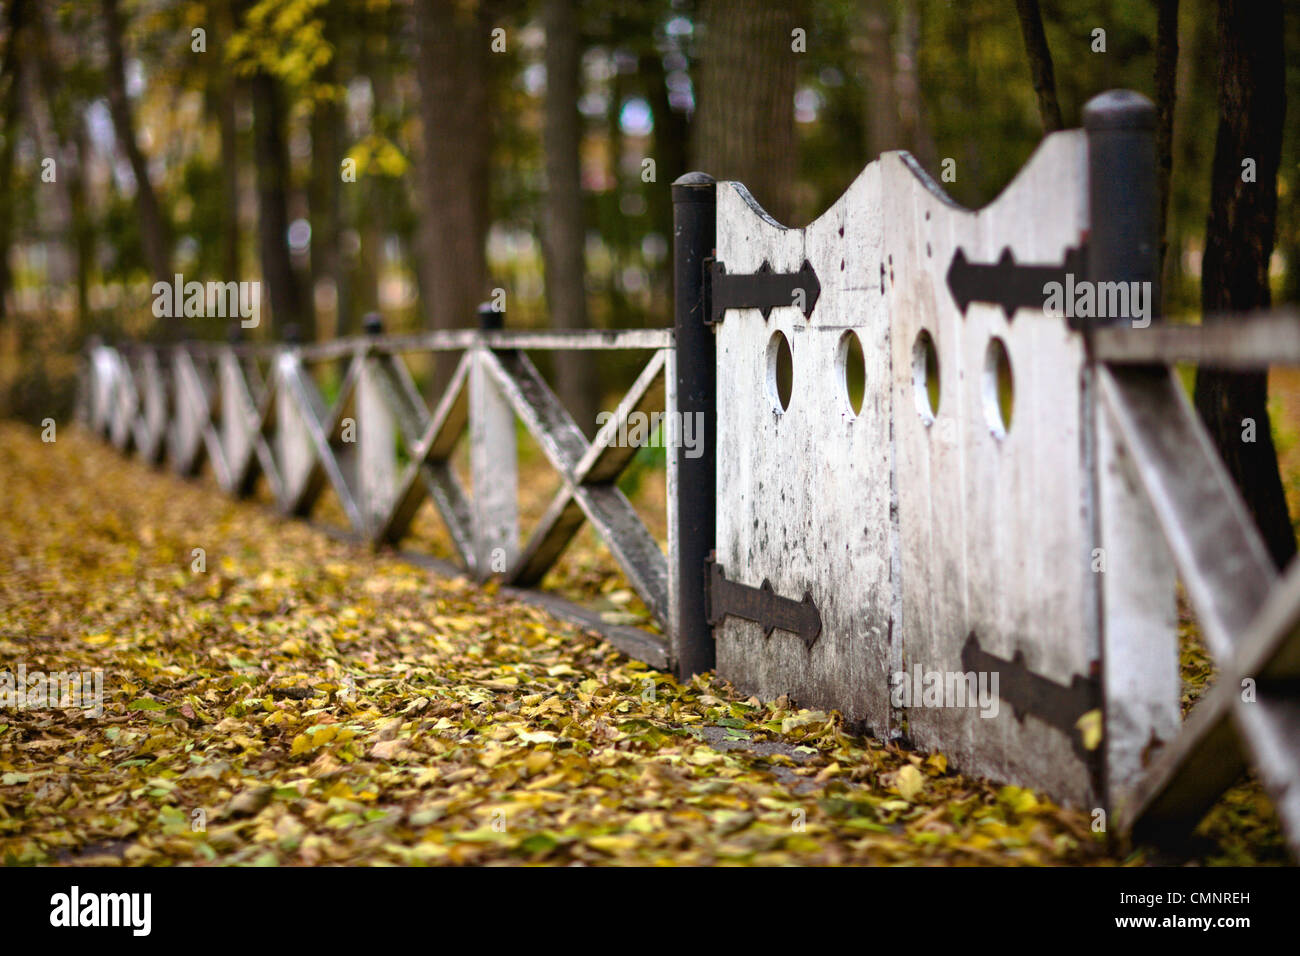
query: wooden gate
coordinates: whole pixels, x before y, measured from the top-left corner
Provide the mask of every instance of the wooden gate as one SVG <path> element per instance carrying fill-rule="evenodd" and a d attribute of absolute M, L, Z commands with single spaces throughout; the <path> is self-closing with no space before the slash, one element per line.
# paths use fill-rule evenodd
<path fill-rule="evenodd" d="M 887 154 L 866 168 L 837 203 L 805 229 L 785 229 L 766 215 L 739 183 L 719 183 L 713 289 L 718 364 L 717 561 L 728 580 L 815 605 L 822 626 L 815 640 L 734 614 L 716 614 L 718 672 L 766 698 L 786 693 L 806 704 L 841 708 L 853 722 L 945 752 L 966 770 L 1034 786 L 1079 806 L 1105 801 L 1100 613 L 1106 568 L 1125 574 L 1132 589 L 1157 598 L 1111 610 L 1142 635 L 1144 668 L 1125 678 L 1124 698 L 1145 703 L 1112 715 L 1110 766 L 1136 768 L 1131 750 L 1168 737 L 1177 727 L 1179 696 L 1172 579 L 1168 555 L 1145 545 L 1142 561 L 1129 561 L 1123 531 L 1099 554 L 1094 466 L 1105 437 L 1093 434 L 1085 338 L 1068 318 L 1045 314 L 1043 284 L 1070 274 L 1082 284 L 1090 218 L 1088 133 L 1070 130 L 1049 137 L 996 202 L 974 213 L 958 206 L 904 153 Z M 854 337 L 861 344 L 866 388 L 859 411 L 850 405 L 847 356 Z M 1138 489 L 1113 489 L 1111 507 L 1145 528 L 1151 521 Z M 787 408 L 778 393 L 778 355 L 788 346 L 793 372 Z M 766 292 L 780 295 L 772 273 L 787 275 L 786 299 L 754 307 Z"/>

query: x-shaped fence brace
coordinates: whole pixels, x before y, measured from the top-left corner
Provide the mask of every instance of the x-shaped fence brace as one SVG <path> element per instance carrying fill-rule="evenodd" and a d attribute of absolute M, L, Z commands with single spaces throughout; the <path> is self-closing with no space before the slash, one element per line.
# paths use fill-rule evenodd
<path fill-rule="evenodd" d="M 82 410 L 91 427 L 123 451 L 134 449 L 151 464 L 167 460 L 180 475 L 195 475 L 207 460 L 219 485 L 230 495 L 247 496 L 261 474 L 284 513 L 307 518 L 327 486 L 334 491 L 352 530 L 375 545 L 400 545 L 424 501 L 432 501 L 464 569 L 482 579 L 495 575 L 505 583 L 527 588 L 538 586 L 586 521 L 591 523 L 655 619 L 667 628 L 671 601 L 667 558 L 616 482 L 639 449 L 619 440 L 634 413 L 672 412 L 674 355 L 672 330 L 556 333 L 461 330 L 408 337 L 368 337 L 306 347 L 188 344 L 93 349 L 89 357 L 94 374 Z M 652 355 L 606 424 L 589 442 L 525 353 L 525 349 L 649 349 Z M 515 416 L 535 440 L 563 483 L 530 537 L 519 547 Z M 441 396 L 430 410 L 400 355 L 414 351 L 463 351 Z M 304 363 L 315 360 L 342 360 L 347 363 L 336 398 L 328 407 Z M 468 431 L 473 495 L 467 491 L 452 465 L 452 453 Z M 397 436 L 409 454 L 404 464 L 398 461 Z M 675 471 L 670 457 L 668 476 L 671 487 Z"/>
<path fill-rule="evenodd" d="M 1116 432 L 1127 455 L 1126 476 L 1145 490 L 1219 673 L 1217 683 L 1193 709 L 1177 738 L 1158 751 L 1121 813 L 1120 825 L 1140 837 L 1175 842 L 1191 831 L 1250 761 L 1275 805 L 1293 853 L 1300 857 L 1300 600 L 1300 562 L 1293 562 L 1280 579 L 1248 510 L 1210 438 L 1169 364 L 1180 360 L 1225 368 L 1256 369 L 1274 365 L 1300 365 L 1300 312 L 1281 310 L 1198 326 L 1156 325 L 1147 330 L 1101 329 L 1091 332 L 1091 346 L 1098 363 L 1099 416 Z"/>

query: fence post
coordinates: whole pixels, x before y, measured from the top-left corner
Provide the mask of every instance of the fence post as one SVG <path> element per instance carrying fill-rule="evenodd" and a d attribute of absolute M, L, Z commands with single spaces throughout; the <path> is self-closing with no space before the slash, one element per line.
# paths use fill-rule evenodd
<path fill-rule="evenodd" d="M 378 534 L 383 518 L 391 504 L 391 499 L 397 478 L 396 447 L 396 429 L 394 416 L 384 399 L 384 384 L 382 380 L 381 358 L 369 347 L 364 357 L 358 386 L 357 409 L 357 465 L 359 506 L 363 516 L 365 533 L 373 540 Z M 369 312 L 363 319 L 363 330 L 372 340 L 383 333 L 382 315 Z"/>
<path fill-rule="evenodd" d="M 141 365 L 143 380 L 142 388 L 148 444 L 140 453 L 151 465 L 158 465 L 163 459 L 166 448 L 166 433 L 168 426 L 167 387 L 156 347 L 150 346 L 143 353 Z"/>
<path fill-rule="evenodd" d="M 110 408 L 110 417 L 108 423 L 108 441 L 120 452 L 125 450 L 129 426 L 129 390 L 127 382 L 128 369 L 125 349 L 130 346 L 124 345 L 113 351 L 113 362 L 115 387 Z"/>
<path fill-rule="evenodd" d="M 680 176 L 672 185 L 674 217 L 674 265 L 675 381 L 670 383 L 675 401 L 670 413 L 693 417 L 703 454 L 689 458 L 681 441 L 676 443 L 669 461 L 670 589 L 672 616 L 670 632 L 671 654 L 679 680 L 714 667 L 715 651 L 712 630 L 707 621 L 705 563 L 714 546 L 716 521 L 716 346 L 713 329 L 704 323 L 710 312 L 704 262 L 714 254 L 716 230 L 716 184 L 712 177 L 697 171 Z"/>
<path fill-rule="evenodd" d="M 222 444 L 231 470 L 232 494 L 243 495 L 247 492 L 243 479 L 254 435 L 256 412 L 248 403 L 241 360 L 235 349 L 243 342 L 243 332 L 239 322 L 234 322 L 229 329 L 227 345 L 220 350 L 218 361 L 220 389 Z"/>
<path fill-rule="evenodd" d="M 199 464 L 199 456 L 203 440 L 202 404 L 196 392 L 198 386 L 196 366 L 186 344 L 182 341 L 170 346 L 174 401 L 174 415 L 176 442 L 171 464 L 176 474 L 186 477 L 193 476 Z"/>
<path fill-rule="evenodd" d="M 488 364 L 490 351 L 481 346 L 472 349 L 469 387 L 470 449 L 475 574 L 482 581 L 513 566 L 519 551 L 518 515 L 517 448 L 513 410 L 494 383 Z M 478 309 L 479 327 L 488 330 L 504 328 L 505 313 L 482 304 Z"/>
<path fill-rule="evenodd" d="M 1091 417 L 1094 529 L 1097 550 L 1090 558 L 1100 604 L 1098 627 L 1101 659 L 1101 691 L 1104 722 L 1105 799 L 1113 811 L 1120 807 L 1143 771 L 1144 757 L 1153 742 L 1169 740 L 1178 732 L 1180 691 L 1173 564 L 1161 531 L 1105 410 L 1096 404 L 1095 369 L 1089 367 L 1085 379 L 1086 413 Z M 1133 323 L 1129 334 L 1138 336 L 1158 313 L 1159 291 L 1154 131 L 1155 111 L 1151 102 L 1136 92 L 1119 90 L 1097 95 L 1084 106 L 1084 125 L 1087 132 L 1090 224 L 1086 269 L 1099 303 L 1101 282 L 1146 283 L 1147 316 L 1137 316 L 1130 296 L 1129 315 L 1083 321 L 1095 324 Z"/>
<path fill-rule="evenodd" d="M 1090 226 L 1087 262 L 1090 281 L 1151 282 L 1152 305 L 1159 301 L 1156 170 L 1154 137 L 1155 107 L 1148 98 L 1131 90 L 1113 90 L 1095 96 L 1084 105 L 1083 119 L 1088 139 Z M 1121 317 L 1111 317 L 1106 324 L 1126 321 Z"/>
<path fill-rule="evenodd" d="M 289 324 L 284 327 L 283 342 L 275 356 L 276 395 L 275 444 L 282 485 L 281 510 L 286 513 L 297 513 L 299 500 L 312 465 L 314 453 L 305 421 L 295 398 L 296 376 L 301 373 L 299 346 L 300 334 L 297 324 Z"/>
<path fill-rule="evenodd" d="M 111 363 L 109 359 L 109 346 L 102 340 L 96 337 L 91 347 L 90 355 L 91 377 L 90 416 L 90 427 L 99 439 L 104 436 L 111 393 Z"/>

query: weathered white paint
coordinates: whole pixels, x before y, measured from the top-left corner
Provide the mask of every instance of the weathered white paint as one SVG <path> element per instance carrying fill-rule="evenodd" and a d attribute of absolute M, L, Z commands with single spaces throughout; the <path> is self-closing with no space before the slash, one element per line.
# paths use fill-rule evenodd
<path fill-rule="evenodd" d="M 879 285 L 883 235 L 880 166 L 872 163 L 833 207 L 805 230 L 783 228 L 764 214 L 740 184 L 718 184 L 717 257 L 730 273 L 753 273 L 766 260 L 775 272 L 796 272 L 807 258 L 819 276 L 821 292 L 809 321 L 794 306 L 773 309 L 767 321 L 758 310 L 730 310 L 718 330 L 717 559 L 730 579 L 756 587 L 767 577 L 776 593 L 797 600 L 809 589 L 822 617 L 823 632 L 810 650 L 796 636 L 778 630 L 765 638 L 758 624 L 730 617 L 716 632 L 718 673 L 769 699 L 785 693 L 807 705 L 840 708 L 849 719 L 885 735 L 896 729 L 888 708 L 888 677 L 895 655 L 891 640 L 889 381 L 888 316 Z M 860 337 L 866 366 L 866 393 L 860 415 L 852 413 L 837 362 L 840 340 L 847 332 Z M 779 411 L 768 350 L 777 329 L 788 339 L 793 367 L 790 407 Z"/>
<path fill-rule="evenodd" d="M 901 632 L 905 666 L 963 672 L 962 648 L 973 633 L 984 651 L 1009 662 L 1020 652 L 1029 671 L 1062 685 L 1099 672 L 1099 636 L 1087 627 L 1095 595 L 1089 592 L 1081 563 L 1089 551 L 1080 377 L 1084 362 L 1083 342 L 1064 322 L 1024 308 L 1009 321 L 1000 307 L 972 302 L 964 317 L 947 288 L 946 274 L 958 247 L 972 263 L 993 263 L 1009 247 L 1019 263 L 1062 263 L 1067 249 L 1082 243 L 1087 231 L 1086 138 L 1073 131 L 1049 136 L 1006 190 L 990 205 L 974 213 L 953 205 L 927 177 L 897 153 L 883 156 L 888 286 L 891 316 L 901 570 Z M 912 707 L 906 712 L 908 736 L 921 747 L 941 749 L 966 770 L 1041 788 L 1079 804 L 1094 805 L 1101 797 L 1094 778 L 1074 747 L 1074 737 L 1028 716 L 1021 721 L 1004 702 L 996 718 L 982 717 L 978 709 Z M 987 419 L 983 395 L 987 351 L 994 336 L 1003 341 L 1010 359 L 1015 397 L 1011 428 L 999 439 Z M 938 354 L 940 389 L 938 413 L 929 424 L 915 410 L 913 346 L 922 330 L 929 332 Z"/>
<path fill-rule="evenodd" d="M 125 450 L 132 436 L 131 425 L 136 415 L 138 407 L 138 397 L 134 376 L 128 362 L 120 353 L 114 353 L 114 391 L 109 430 L 111 443 L 119 450 Z"/>
<path fill-rule="evenodd" d="M 784 229 L 764 214 L 737 183 L 718 184 L 717 256 L 731 273 L 753 272 L 767 259 L 774 271 L 795 272 L 806 257 L 817 271 L 823 292 L 809 320 L 794 308 L 728 311 L 718 331 L 718 554 L 729 578 L 754 586 L 768 578 L 778 594 L 798 599 L 808 588 L 822 613 L 823 633 L 810 652 L 792 635 L 777 631 L 765 640 L 757 625 L 730 617 L 716 632 L 719 674 L 767 698 L 787 693 L 804 705 L 836 707 L 882 736 L 902 732 L 916 745 L 945 751 L 964 770 L 1043 789 L 1075 805 L 1100 805 L 1105 760 L 1113 760 L 1118 782 L 1131 778 L 1152 735 L 1168 735 L 1179 693 L 1168 662 L 1175 650 L 1169 561 L 1136 536 L 1150 532 L 1148 508 L 1139 491 L 1104 469 L 1094 473 L 1091 392 L 1084 388 L 1086 358 L 1081 335 L 1037 309 L 1021 309 L 1009 320 L 1000 307 L 972 302 L 964 316 L 947 289 L 946 272 L 958 247 L 974 263 L 994 263 L 1008 247 L 1019 264 L 1058 264 L 1087 238 L 1087 143 L 1082 131 L 1049 136 L 1004 194 L 978 212 L 957 207 L 905 154 L 890 153 L 866 168 L 841 199 L 804 230 Z M 890 675 L 906 669 L 963 673 L 962 649 L 973 634 L 984 652 L 1011 662 L 1062 686 L 1102 675 L 1103 632 L 1120 642 L 1098 696 L 1116 707 L 1105 744 L 1089 754 L 1078 729 L 1057 729 L 1001 700 L 997 717 L 981 717 L 979 708 L 893 707 Z M 836 347 L 848 330 L 863 342 L 868 394 L 856 419 L 847 406 Z M 785 413 L 773 405 L 768 370 L 769 342 L 777 329 L 789 339 L 794 365 L 793 395 Z M 1013 371 L 1014 410 L 1009 431 L 998 424 L 987 357 L 994 338 L 1003 343 Z M 1090 570 L 1099 527 L 1125 562 L 1140 548 L 1150 559 L 1101 596 L 1103 577 Z M 938 414 L 928 415 L 919 396 L 913 348 L 924 330 L 939 356 Z"/>
<path fill-rule="evenodd" d="M 104 345 L 94 348 L 91 357 L 91 364 L 94 380 L 91 392 L 91 428 L 98 434 L 105 435 L 111 411 L 112 398 L 116 390 L 116 380 L 118 368 L 116 359 L 117 351 Z"/>
<path fill-rule="evenodd" d="M 682 583 L 677 572 L 680 559 L 677 537 L 673 530 L 679 526 L 678 496 L 679 474 L 676 455 L 669 449 L 666 459 L 665 480 L 666 502 L 666 518 L 668 533 L 665 563 L 667 603 L 665 620 L 670 623 L 667 630 L 670 636 L 675 632 L 679 618 Z M 665 348 L 664 353 L 664 368 L 665 412 L 670 419 L 676 416 L 678 407 L 676 348 Z"/>
<path fill-rule="evenodd" d="M 1097 480 L 1100 547 L 1106 569 L 1097 576 L 1106 626 L 1102 673 L 1106 713 L 1107 800 L 1110 806 L 1122 809 L 1141 778 L 1151 753 L 1177 736 L 1181 726 L 1181 683 L 1176 632 L 1173 559 L 1142 490 L 1139 479 L 1107 413 L 1094 407 L 1097 443 Z"/>
<path fill-rule="evenodd" d="M 137 441 L 137 448 L 145 459 L 153 463 L 160 459 L 167 426 L 167 410 L 166 389 L 156 352 L 150 351 L 144 354 L 141 360 L 141 387 L 143 408 L 142 427 L 142 440 Z"/>
<path fill-rule="evenodd" d="M 358 501 L 367 533 L 374 533 L 391 507 L 397 479 L 396 417 L 387 404 L 381 363 L 386 359 L 371 355 L 364 358 L 358 385 L 357 412 Z"/>
<path fill-rule="evenodd" d="M 314 456 L 311 439 L 304 416 L 298 407 L 293 382 L 300 369 L 300 359 L 291 351 L 286 351 L 276 357 L 274 372 L 276 379 L 276 429 L 275 438 L 276 456 L 282 483 L 281 508 L 287 507 L 299 497 L 310 472 Z"/>
<path fill-rule="evenodd" d="M 236 480 L 247 468 L 253 453 L 253 439 L 256 429 L 256 412 L 249 396 L 240 359 L 232 349 L 227 348 L 218 355 L 218 373 L 220 385 L 221 419 L 221 433 L 227 461 Z"/>
<path fill-rule="evenodd" d="M 517 496 L 517 448 L 514 417 L 510 404 L 500 392 L 488 367 L 491 358 L 486 349 L 475 349 L 473 353 L 469 384 L 469 423 L 471 439 L 470 456 L 475 557 L 475 569 L 481 579 L 492 575 L 494 550 L 501 549 L 495 566 L 505 569 L 513 566 L 519 551 Z"/>
<path fill-rule="evenodd" d="M 175 397 L 174 432 L 175 438 L 171 453 L 171 465 L 179 474 L 188 475 L 195 473 L 200 466 L 203 449 L 203 430 L 210 420 L 209 401 L 193 359 L 185 350 L 178 350 L 174 355 L 173 370 Z"/>

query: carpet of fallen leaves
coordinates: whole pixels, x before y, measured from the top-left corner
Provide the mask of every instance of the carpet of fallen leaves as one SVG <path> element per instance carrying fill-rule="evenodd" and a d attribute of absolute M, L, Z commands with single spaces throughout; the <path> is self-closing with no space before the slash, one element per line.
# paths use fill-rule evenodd
<path fill-rule="evenodd" d="M 21 425 L 0 425 L 0 670 L 103 670 L 103 715 L 76 710 L 0 710 L 0 857 L 8 864 L 785 864 L 1105 864 L 1150 862 L 1150 856 L 1091 832 L 1089 815 L 1056 807 L 1037 794 L 953 774 L 941 754 L 919 754 L 845 734 L 838 716 L 740 697 L 710 674 L 683 686 L 533 608 L 347 544 L 255 504 L 230 502 L 209 482 L 184 482 L 146 467 L 67 427 L 51 445 Z M 1239 786 L 1208 825 L 1206 862 L 1244 862 L 1281 855 L 1276 825 L 1259 791 Z M 206 571 L 193 571 L 195 547 L 204 549 Z"/>

